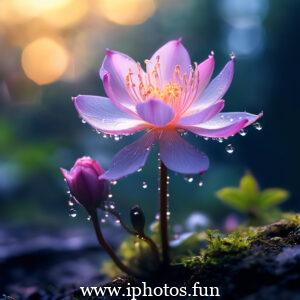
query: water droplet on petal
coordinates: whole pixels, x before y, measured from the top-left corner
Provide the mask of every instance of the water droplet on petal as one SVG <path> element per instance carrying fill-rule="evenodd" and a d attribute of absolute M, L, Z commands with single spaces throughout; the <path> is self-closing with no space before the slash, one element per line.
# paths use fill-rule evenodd
<path fill-rule="evenodd" d="M 258 122 L 257 122 L 253 124 L 253 127 L 257 130 L 259 131 L 262 130 L 262 125 Z"/>
<path fill-rule="evenodd" d="M 232 154 L 233 153 L 235 149 L 232 145 L 233 144 L 228 144 L 225 148 L 225 149 L 227 153 Z"/>
<path fill-rule="evenodd" d="M 71 200 L 69 200 L 68 203 L 69 206 L 74 206 L 74 202 Z"/>
<path fill-rule="evenodd" d="M 142 170 L 142 168 L 140 168 L 136 171 L 139 172 L 143 171 Z"/>
<path fill-rule="evenodd" d="M 204 140 L 208 141 L 209 139 L 209 137 L 204 137 Z"/>
<path fill-rule="evenodd" d="M 242 136 L 246 136 L 247 132 L 246 130 L 242 129 L 239 131 L 239 134 Z"/>
<path fill-rule="evenodd" d="M 113 185 L 116 185 L 117 183 L 117 181 L 115 180 L 113 181 L 111 181 L 112 186 Z"/>
<path fill-rule="evenodd" d="M 83 118 L 81 121 L 84 125 L 86 122 Z"/>
<path fill-rule="evenodd" d="M 144 181 L 142 185 L 143 190 L 144 189 L 147 189 L 148 185 L 145 181 Z"/>

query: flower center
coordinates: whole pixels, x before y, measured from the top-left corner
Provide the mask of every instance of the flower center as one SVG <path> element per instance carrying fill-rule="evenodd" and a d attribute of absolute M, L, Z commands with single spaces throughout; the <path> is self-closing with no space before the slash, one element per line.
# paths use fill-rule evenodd
<path fill-rule="evenodd" d="M 128 93 L 136 103 L 146 101 L 150 98 L 156 98 L 161 100 L 170 105 L 177 110 L 177 112 L 186 110 L 186 109 L 197 95 L 199 84 L 199 72 L 197 68 L 197 64 L 195 62 L 195 69 L 192 68 L 188 74 L 182 72 L 179 65 L 175 65 L 172 76 L 172 78 L 169 82 L 165 82 L 162 77 L 160 58 L 158 55 L 155 62 L 147 60 L 145 60 L 145 65 L 153 64 L 153 67 L 147 68 L 147 72 L 143 72 L 140 63 L 137 63 L 137 71 L 133 72 L 130 68 L 125 78 L 125 83 Z"/>

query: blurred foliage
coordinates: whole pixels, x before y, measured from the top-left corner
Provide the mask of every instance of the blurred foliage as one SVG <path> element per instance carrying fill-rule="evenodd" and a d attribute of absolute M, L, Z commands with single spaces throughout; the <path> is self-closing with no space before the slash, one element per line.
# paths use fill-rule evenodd
<path fill-rule="evenodd" d="M 248 172 L 241 178 L 239 187 L 228 187 L 220 189 L 216 194 L 221 201 L 238 211 L 245 214 L 249 217 L 249 224 L 254 225 L 268 223 L 276 218 L 280 217 L 280 210 L 276 207 L 289 197 L 288 191 L 280 188 L 269 188 L 261 190 L 255 178 L 251 173 Z"/>

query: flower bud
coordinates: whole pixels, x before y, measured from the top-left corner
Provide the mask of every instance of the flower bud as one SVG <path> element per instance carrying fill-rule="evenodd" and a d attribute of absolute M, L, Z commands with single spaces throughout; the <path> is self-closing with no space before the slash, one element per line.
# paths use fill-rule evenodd
<path fill-rule="evenodd" d="M 145 221 L 145 217 L 142 209 L 137 205 L 135 206 L 133 206 L 130 211 L 130 215 L 131 223 L 136 232 L 141 234 L 144 233 Z"/>
<path fill-rule="evenodd" d="M 89 157 L 82 157 L 77 160 L 74 165 L 70 171 L 61 168 L 61 171 L 69 187 L 71 194 L 75 199 L 79 203 L 90 213 L 98 208 L 103 206 L 103 202 L 107 199 L 109 191 L 109 183 L 107 180 L 99 179 L 99 178 L 103 173 L 104 171 L 98 163 L 98 162 L 94 160 Z"/>

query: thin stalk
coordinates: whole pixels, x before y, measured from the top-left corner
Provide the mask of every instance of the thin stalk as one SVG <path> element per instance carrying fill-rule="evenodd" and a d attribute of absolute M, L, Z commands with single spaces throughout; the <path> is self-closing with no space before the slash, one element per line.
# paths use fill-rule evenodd
<path fill-rule="evenodd" d="M 130 234 L 135 236 L 140 239 L 146 242 L 151 249 L 157 261 L 160 261 L 159 255 L 159 251 L 154 241 L 144 233 L 139 233 L 129 228 L 124 222 L 121 217 L 119 213 L 113 210 L 108 209 L 107 211 L 117 218 L 120 222 L 121 226 Z"/>
<path fill-rule="evenodd" d="M 167 168 L 161 160 L 160 163 L 160 231 L 161 237 L 162 255 L 163 265 L 167 267 L 170 263 L 169 251 L 168 230 L 168 214 L 167 216 L 168 208 L 168 201 L 167 192 L 168 194 L 167 179 L 168 173 Z"/>
<path fill-rule="evenodd" d="M 111 258 L 121 271 L 131 276 L 138 277 L 138 275 L 121 262 L 121 261 L 115 253 L 113 249 L 111 247 L 106 241 L 102 233 L 99 222 L 98 216 L 96 212 L 91 213 L 91 219 L 94 227 L 97 238 L 98 241 L 101 247 L 108 253 Z"/>

